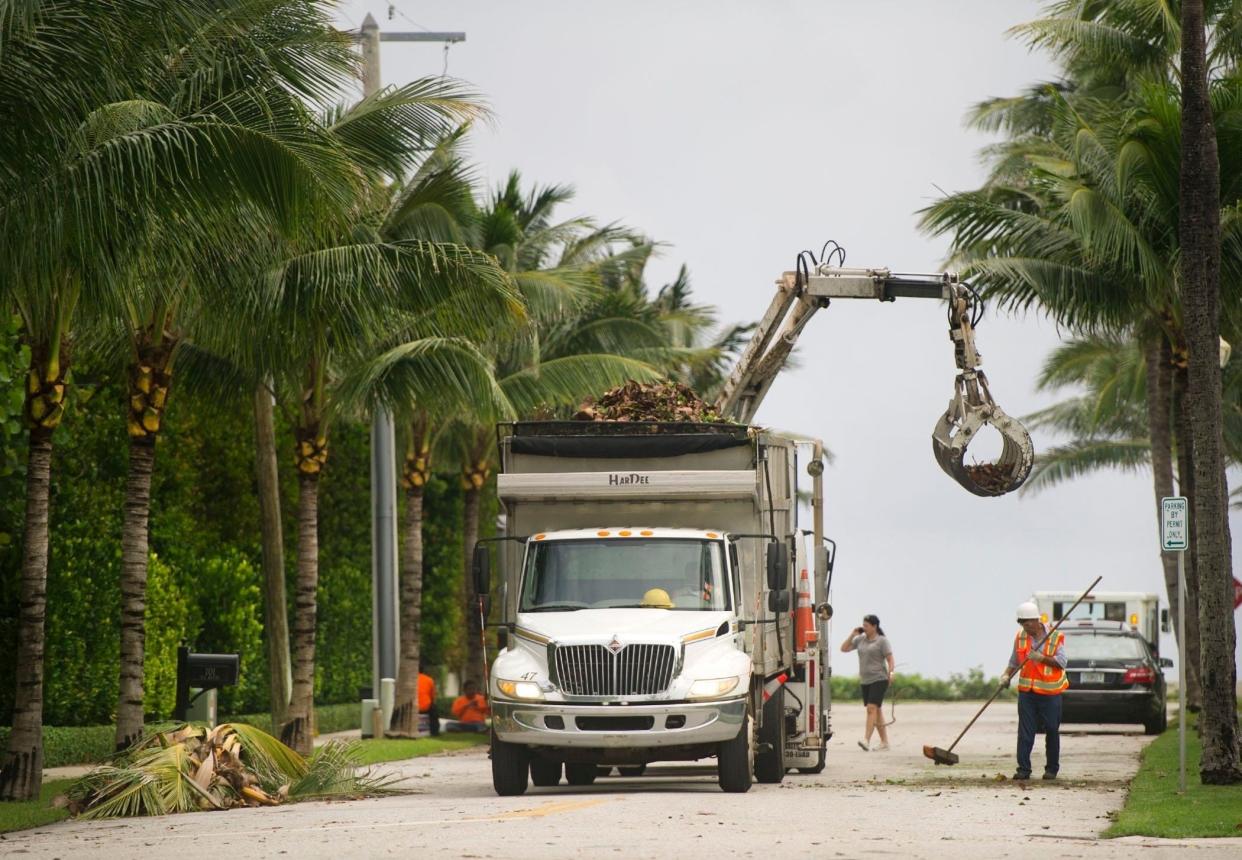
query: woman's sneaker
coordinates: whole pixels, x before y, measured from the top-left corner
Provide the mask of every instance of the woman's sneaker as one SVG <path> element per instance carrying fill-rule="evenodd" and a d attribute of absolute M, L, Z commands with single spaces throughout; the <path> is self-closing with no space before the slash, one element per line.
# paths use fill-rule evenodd
<path fill-rule="evenodd" d="M 864 740 L 858 740 L 858 746 L 864 751 L 870 751 L 870 748 L 868 742 Z"/>
<path fill-rule="evenodd" d="M 882 743 L 874 749 L 877 751 L 889 751 L 891 746 L 887 743 Z"/>

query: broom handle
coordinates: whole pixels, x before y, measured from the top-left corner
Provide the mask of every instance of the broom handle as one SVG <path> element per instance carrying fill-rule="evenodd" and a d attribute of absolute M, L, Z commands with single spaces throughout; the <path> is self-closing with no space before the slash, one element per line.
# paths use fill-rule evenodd
<path fill-rule="evenodd" d="M 1102 575 L 1097 577 L 1089 587 L 1084 591 L 1070 608 L 1056 623 L 1048 632 L 1044 638 L 1045 642 L 1052 636 L 1072 613 L 1075 608 L 1085 599 L 1102 579 Z M 1006 687 L 998 687 L 992 695 L 984 704 L 970 721 L 948 749 L 951 753 L 957 744 L 982 714 Z M 1015 673 L 1020 673 L 1021 670 L 1030 659 L 1030 651 L 1027 656 L 1019 665 Z"/>

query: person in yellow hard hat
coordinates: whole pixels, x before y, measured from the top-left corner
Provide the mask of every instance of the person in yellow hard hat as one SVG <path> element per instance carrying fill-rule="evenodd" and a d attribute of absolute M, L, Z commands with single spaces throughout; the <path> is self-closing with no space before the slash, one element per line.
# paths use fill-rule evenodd
<path fill-rule="evenodd" d="M 1056 779 L 1059 771 L 1059 731 L 1062 709 L 1061 693 L 1069 686 L 1065 670 L 1067 660 L 1064 648 L 1064 635 L 1057 631 L 1050 633 L 1041 619 L 1038 608 L 1034 602 L 1023 602 L 1017 609 L 1017 620 L 1022 629 L 1016 636 L 1008 665 L 1001 677 L 1001 687 L 1008 687 L 1014 673 L 1019 674 L 1017 764 L 1014 780 L 1030 779 L 1031 772 L 1031 755 L 1035 737 L 1041 724 L 1045 733 L 1046 762 L 1043 780 Z"/>

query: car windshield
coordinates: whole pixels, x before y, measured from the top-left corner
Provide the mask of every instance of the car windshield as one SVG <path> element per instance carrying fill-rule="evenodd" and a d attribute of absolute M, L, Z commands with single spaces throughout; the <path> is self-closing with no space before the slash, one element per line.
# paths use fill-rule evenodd
<path fill-rule="evenodd" d="M 532 612 L 603 608 L 656 608 L 692 611 L 729 610 L 722 544 L 718 540 L 641 538 L 637 539 L 596 539 L 553 541 L 529 544 L 519 612 Z"/>
<path fill-rule="evenodd" d="M 1146 650 L 1142 641 L 1138 637 L 1117 635 L 1083 634 L 1068 634 L 1065 646 L 1066 657 L 1071 660 L 1089 659 L 1102 660 L 1141 659 L 1146 657 Z"/>

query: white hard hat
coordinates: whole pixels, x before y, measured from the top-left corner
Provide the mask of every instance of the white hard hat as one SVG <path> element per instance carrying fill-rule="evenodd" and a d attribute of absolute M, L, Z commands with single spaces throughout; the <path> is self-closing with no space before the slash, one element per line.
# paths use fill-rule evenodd
<path fill-rule="evenodd" d="M 1017 608 L 1017 621 L 1028 620 L 1036 620 L 1040 618 L 1040 613 L 1037 605 L 1033 602 L 1028 601 L 1020 604 Z"/>

